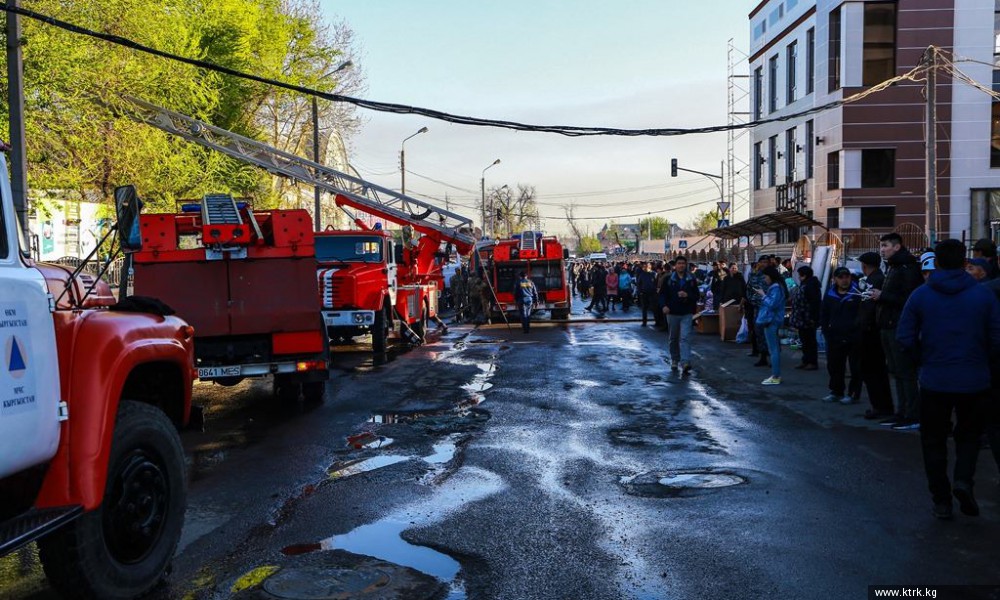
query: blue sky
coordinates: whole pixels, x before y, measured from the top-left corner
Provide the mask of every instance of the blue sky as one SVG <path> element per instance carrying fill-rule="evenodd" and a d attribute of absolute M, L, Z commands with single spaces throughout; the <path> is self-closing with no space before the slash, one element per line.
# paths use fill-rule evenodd
<path fill-rule="evenodd" d="M 605 126 L 628 128 L 691 127 L 726 123 L 727 41 L 732 38 L 744 51 L 748 44 L 748 14 L 754 3 L 743 1 L 636 0 L 615 2 L 590 0 L 511 0 L 490 3 L 449 0 L 321 0 L 328 18 L 345 20 L 355 32 L 361 50 L 357 63 L 366 75 L 369 99 L 421 106 L 465 115 L 542 124 Z M 430 131 L 406 143 L 407 170 L 455 186 L 448 187 L 408 174 L 407 192 L 443 198 L 446 193 L 461 213 L 475 204 L 482 169 L 499 157 L 503 162 L 487 172 L 487 185 L 534 184 L 547 231 L 566 230 L 561 204 L 575 200 L 578 216 L 594 218 L 584 222 L 596 231 L 604 217 L 700 204 L 661 215 L 682 224 L 701 210 L 711 209 L 717 194 L 712 183 L 694 176 L 669 179 L 670 157 L 693 169 L 718 172 L 727 147 L 724 134 L 670 138 L 579 138 L 453 125 L 416 116 L 393 115 L 363 111 L 365 126 L 352 142 L 351 162 L 366 179 L 399 189 L 398 154 L 401 140 L 426 125 Z"/>

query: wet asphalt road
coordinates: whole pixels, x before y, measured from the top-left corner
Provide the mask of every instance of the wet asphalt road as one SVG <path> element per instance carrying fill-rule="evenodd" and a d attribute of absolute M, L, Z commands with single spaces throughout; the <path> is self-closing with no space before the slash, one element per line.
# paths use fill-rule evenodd
<path fill-rule="evenodd" d="M 983 453 L 978 491 L 984 516 L 941 523 L 930 518 L 917 437 L 821 413 L 807 382 L 766 391 L 739 349 L 704 335 L 695 340 L 699 366 L 690 378 L 671 374 L 663 362 L 664 335 L 637 323 L 607 322 L 537 325 L 529 336 L 502 326 L 455 328 L 421 348 L 396 354 L 389 363 L 375 367 L 362 352 L 341 352 L 324 405 L 287 410 L 272 405 L 266 385 L 248 383 L 229 389 L 201 385 L 196 396 L 208 406 L 208 432 L 185 434 L 192 479 L 185 533 L 169 584 L 155 593 L 155 598 L 322 598 L 334 589 L 354 589 L 357 598 L 864 598 L 869 584 L 1000 583 L 995 557 L 1000 539 L 1000 497 L 995 464 Z M 0 597 L 50 598 L 30 553 L 0 561 Z"/>

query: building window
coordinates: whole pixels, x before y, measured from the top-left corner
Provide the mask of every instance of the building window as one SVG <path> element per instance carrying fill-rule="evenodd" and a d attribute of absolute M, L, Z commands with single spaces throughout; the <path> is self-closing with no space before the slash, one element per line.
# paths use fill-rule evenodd
<path fill-rule="evenodd" d="M 815 90 L 815 28 L 810 28 L 806 33 L 807 43 L 806 72 L 806 94 L 812 94 Z"/>
<path fill-rule="evenodd" d="M 785 171 L 786 183 L 792 182 L 795 176 L 796 156 L 796 129 L 793 128 L 786 131 L 785 140 Z"/>
<path fill-rule="evenodd" d="M 797 42 L 793 42 L 786 48 L 786 91 L 787 105 L 795 102 L 797 94 L 796 82 L 797 74 L 796 69 L 798 46 Z"/>
<path fill-rule="evenodd" d="M 836 190 L 840 188 L 840 155 L 839 151 L 828 153 L 827 158 L 827 190 Z"/>
<path fill-rule="evenodd" d="M 842 35 L 841 16 L 841 10 L 839 6 L 829 14 L 829 40 L 828 47 L 829 51 L 828 62 L 829 73 L 828 80 L 828 91 L 831 93 L 841 88 L 841 39 Z"/>
<path fill-rule="evenodd" d="M 754 190 L 761 190 L 762 172 L 762 164 L 763 160 L 762 151 L 762 143 L 758 142 L 754 144 L 753 167 L 753 174 Z"/>
<path fill-rule="evenodd" d="M 860 211 L 860 225 L 864 228 L 873 228 L 890 229 L 895 227 L 895 207 L 889 206 L 887 207 L 862 207 Z"/>
<path fill-rule="evenodd" d="M 827 208 L 827 229 L 840 229 L 840 212 L 839 208 Z"/>
<path fill-rule="evenodd" d="M 867 2 L 864 6 L 863 79 L 863 86 L 873 86 L 893 77 L 895 72 L 896 24 L 896 2 Z"/>
<path fill-rule="evenodd" d="M 753 91 L 753 100 L 754 120 L 761 120 L 763 113 L 763 67 L 759 67 L 754 70 Z"/>
<path fill-rule="evenodd" d="M 992 122 L 991 145 L 991 168 L 1000 168 L 1000 102 L 994 102 L 992 105 Z"/>
<path fill-rule="evenodd" d="M 777 142 L 777 136 L 771 136 L 768 141 L 768 154 L 767 158 L 768 170 L 768 187 L 774 187 L 776 184 L 776 174 L 777 170 L 776 166 Z"/>
<path fill-rule="evenodd" d="M 814 140 L 815 136 L 814 129 L 814 120 L 808 120 L 805 125 L 805 142 L 804 146 L 805 150 L 806 175 L 806 179 L 812 179 L 814 176 Z"/>
<path fill-rule="evenodd" d="M 895 149 L 864 149 L 861 153 L 861 184 L 863 188 L 890 188 L 894 186 L 894 173 Z"/>
<path fill-rule="evenodd" d="M 777 110 L 778 106 L 778 99 L 777 95 L 778 85 L 778 56 L 774 56 L 769 59 L 769 68 L 768 72 L 769 84 L 769 112 L 773 112 Z"/>

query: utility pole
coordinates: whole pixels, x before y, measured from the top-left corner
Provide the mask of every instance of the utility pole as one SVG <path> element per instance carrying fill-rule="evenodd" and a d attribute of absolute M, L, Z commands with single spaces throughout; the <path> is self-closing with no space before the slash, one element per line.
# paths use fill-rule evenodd
<path fill-rule="evenodd" d="M 936 46 L 929 46 L 924 55 L 924 63 L 930 66 L 927 75 L 925 91 L 926 101 L 926 138 L 927 142 L 926 155 L 926 230 L 929 244 L 933 247 L 936 242 L 937 208 L 938 195 L 937 190 L 937 100 L 937 50 Z"/>
<path fill-rule="evenodd" d="M 24 116 L 23 59 L 21 47 L 22 34 L 19 15 L 14 12 L 7 12 L 6 35 L 6 50 L 8 87 L 9 121 L 11 181 L 14 208 L 18 219 L 18 224 L 28 240 L 27 199 L 26 149 Z M 7 8 L 18 9 L 19 0 L 6 0 Z"/>
<path fill-rule="evenodd" d="M 311 100 L 313 132 L 313 161 L 318 164 L 320 163 L 320 135 L 319 124 L 318 105 L 316 96 L 312 96 Z M 314 228 L 316 232 L 322 231 L 321 212 L 321 191 L 318 186 L 314 186 Z"/>

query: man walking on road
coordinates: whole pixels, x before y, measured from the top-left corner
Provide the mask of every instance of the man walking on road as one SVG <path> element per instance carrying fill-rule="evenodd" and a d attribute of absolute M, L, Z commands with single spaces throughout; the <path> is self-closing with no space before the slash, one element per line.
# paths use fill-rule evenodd
<path fill-rule="evenodd" d="M 652 312 L 655 325 L 659 326 L 663 317 L 657 308 L 656 289 L 656 278 L 651 268 L 650 263 L 645 263 L 643 270 L 637 275 L 637 287 L 642 310 L 642 327 L 647 326 L 648 318 L 648 314 Z"/>
<path fill-rule="evenodd" d="M 877 304 L 877 320 L 889 370 L 896 382 L 897 406 L 897 421 L 891 425 L 895 430 L 911 430 L 919 428 L 920 404 L 918 394 L 916 365 L 911 356 L 904 351 L 897 338 L 897 325 L 904 306 L 915 289 L 922 284 L 919 262 L 905 247 L 899 234 L 891 233 L 883 236 L 880 241 L 880 252 L 888 267 L 882 288 L 872 290 L 870 296 Z M 890 421 L 882 421 L 888 426 Z"/>
<path fill-rule="evenodd" d="M 532 312 L 539 296 L 538 291 L 532 280 L 528 278 L 527 273 L 522 271 L 519 280 L 515 295 L 515 301 L 521 320 L 523 332 L 527 335 L 530 331 L 530 321 Z"/>
<path fill-rule="evenodd" d="M 671 359 L 671 371 L 677 371 L 680 367 L 686 375 L 691 372 L 691 346 L 690 341 L 693 325 L 693 316 L 696 311 L 699 292 L 697 281 L 688 271 L 688 264 L 685 257 L 681 256 L 676 259 L 673 272 L 665 281 L 660 292 L 664 307 L 662 312 L 667 316 L 669 332 L 669 348 Z"/>
<path fill-rule="evenodd" d="M 1000 303 L 991 292 L 963 270 L 966 246 L 958 240 L 946 240 L 935 246 L 936 267 L 925 286 L 913 292 L 900 315 L 896 332 L 898 343 L 920 363 L 920 433 L 925 469 L 933 502 L 933 515 L 946 520 L 952 516 L 952 494 L 958 499 L 962 514 L 977 516 L 980 512 L 973 493 L 975 471 L 984 424 L 989 415 L 990 360 L 1000 349 Z M 948 437 L 951 432 L 955 440 L 956 456 L 953 487 L 948 478 Z M 957 416 L 953 429 L 952 412 Z"/>

